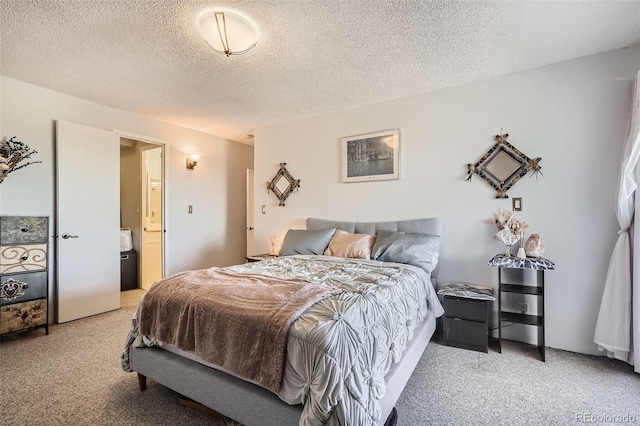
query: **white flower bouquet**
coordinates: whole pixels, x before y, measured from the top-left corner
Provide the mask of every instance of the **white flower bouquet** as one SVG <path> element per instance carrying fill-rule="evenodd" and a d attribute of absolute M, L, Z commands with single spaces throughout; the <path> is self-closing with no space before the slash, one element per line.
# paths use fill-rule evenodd
<path fill-rule="evenodd" d="M 529 226 L 527 223 L 518 219 L 515 212 L 506 210 L 500 209 L 498 213 L 493 215 L 489 220 L 489 222 L 497 227 L 498 231 L 494 238 L 501 240 L 506 245 L 506 256 L 511 256 L 511 247 L 515 244 L 519 242 L 522 244 L 524 237 L 524 232 Z"/>

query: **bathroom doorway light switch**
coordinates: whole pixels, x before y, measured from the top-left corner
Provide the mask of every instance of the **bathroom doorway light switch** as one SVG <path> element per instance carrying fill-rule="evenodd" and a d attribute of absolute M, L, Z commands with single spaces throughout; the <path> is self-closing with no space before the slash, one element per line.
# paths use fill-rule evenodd
<path fill-rule="evenodd" d="M 194 206 L 190 205 L 188 207 L 188 213 L 191 214 L 193 213 L 193 207 Z"/>

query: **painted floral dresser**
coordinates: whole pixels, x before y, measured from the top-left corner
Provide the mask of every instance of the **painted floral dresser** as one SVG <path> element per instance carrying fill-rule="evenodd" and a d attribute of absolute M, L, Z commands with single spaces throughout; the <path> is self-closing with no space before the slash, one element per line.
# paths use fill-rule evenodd
<path fill-rule="evenodd" d="M 42 327 L 48 335 L 48 217 L 24 216 L 0 216 L 0 337 L 6 334 Z"/>

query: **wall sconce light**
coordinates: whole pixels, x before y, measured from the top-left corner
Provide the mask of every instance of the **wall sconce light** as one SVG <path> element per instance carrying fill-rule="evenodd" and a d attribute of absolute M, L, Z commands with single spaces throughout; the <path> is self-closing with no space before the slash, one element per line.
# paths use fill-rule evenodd
<path fill-rule="evenodd" d="M 186 160 L 186 168 L 189 169 L 193 170 L 198 163 L 200 159 L 200 153 L 190 153 Z"/>
<path fill-rule="evenodd" d="M 221 11 L 212 10 L 214 11 L 208 11 L 201 15 L 197 23 L 197 28 L 201 35 L 214 51 L 224 54 L 228 57 L 232 55 L 240 55 L 245 53 L 255 47 L 258 41 L 258 33 L 253 23 L 247 17 L 227 10 Z"/>

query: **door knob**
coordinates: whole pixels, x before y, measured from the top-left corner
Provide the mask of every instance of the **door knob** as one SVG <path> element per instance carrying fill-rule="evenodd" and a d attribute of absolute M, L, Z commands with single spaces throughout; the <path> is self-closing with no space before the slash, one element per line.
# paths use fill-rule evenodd
<path fill-rule="evenodd" d="M 251 230 L 255 229 L 253 228 L 255 227 L 250 226 L 246 229 Z"/>
<path fill-rule="evenodd" d="M 65 234 L 62 234 L 62 238 L 65 239 L 74 238 L 78 238 L 78 235 L 71 235 L 67 233 L 63 233 Z"/>

